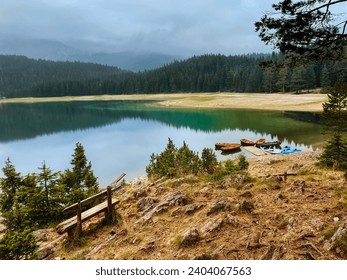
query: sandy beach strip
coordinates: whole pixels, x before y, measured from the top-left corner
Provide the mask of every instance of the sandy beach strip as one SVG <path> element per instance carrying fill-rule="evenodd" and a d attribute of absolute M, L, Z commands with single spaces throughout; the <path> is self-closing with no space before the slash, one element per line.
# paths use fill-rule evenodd
<path fill-rule="evenodd" d="M 271 94 L 255 93 L 226 93 L 185 93 L 163 94 L 144 94 L 122 95 L 104 95 L 82 96 L 49 97 L 31 98 L 15 98 L 1 99 L 0 103 L 24 103 L 47 102 L 91 101 L 134 100 L 152 101 L 156 101 L 158 106 L 182 108 L 182 107 L 193 108 L 220 108 L 249 109 L 270 110 L 293 111 L 304 111 L 317 112 L 322 111 L 322 103 L 327 100 L 327 95 L 318 93 L 300 94 L 289 94 L 275 93 Z"/>

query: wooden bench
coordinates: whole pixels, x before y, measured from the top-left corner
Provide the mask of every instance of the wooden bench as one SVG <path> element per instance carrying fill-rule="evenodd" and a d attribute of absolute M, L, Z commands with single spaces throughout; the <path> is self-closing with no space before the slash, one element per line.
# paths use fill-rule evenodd
<path fill-rule="evenodd" d="M 75 236 L 79 236 L 82 231 L 82 223 L 101 213 L 105 212 L 105 219 L 113 219 L 113 212 L 114 206 L 120 202 L 117 200 L 112 198 L 112 193 L 121 187 L 117 185 L 125 175 L 123 172 L 106 190 L 102 191 L 97 194 L 87 198 L 72 205 L 64 209 L 62 213 L 67 214 L 72 212 L 76 212 L 76 215 L 64 221 L 57 225 L 56 229 L 59 234 L 68 233 L 69 238 L 73 239 Z M 82 207 L 89 205 L 93 203 L 98 200 L 103 200 L 105 199 L 107 200 L 83 212 L 82 211 Z"/>
<path fill-rule="evenodd" d="M 299 174 L 296 173 L 285 172 L 281 173 L 273 174 L 265 175 L 258 176 L 261 177 L 266 178 L 280 176 L 278 177 L 283 177 L 283 179 L 286 183 L 287 179 L 287 177 L 290 176 L 295 176 Z"/>

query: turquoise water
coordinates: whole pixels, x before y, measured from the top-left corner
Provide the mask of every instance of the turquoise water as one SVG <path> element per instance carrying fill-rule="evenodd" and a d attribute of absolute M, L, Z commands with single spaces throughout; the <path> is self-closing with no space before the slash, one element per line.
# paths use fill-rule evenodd
<path fill-rule="evenodd" d="M 212 109 L 177 109 L 158 107 L 155 102 L 125 101 L 99 101 L 97 102 L 70 102 L 19 104 L 0 104 L 0 167 L 4 165 L 5 160 L 9 157 L 20 173 L 25 174 L 32 172 L 37 172 L 43 161 L 56 171 L 63 170 L 70 167 L 70 162 L 76 142 L 82 143 L 85 149 L 87 158 L 92 162 L 93 169 L 101 185 L 105 186 L 111 182 L 123 171 L 127 174 L 126 179 L 129 180 L 145 174 L 145 167 L 148 163 L 151 153 L 160 153 L 165 147 L 169 137 L 173 140 L 176 146 L 180 147 L 184 140 L 191 149 L 200 153 L 204 147 L 214 148 L 215 142 L 232 142 L 239 143 L 240 138 L 247 138 L 253 140 L 264 138 L 268 140 L 280 140 L 286 145 L 291 145 L 303 150 L 311 150 L 320 145 L 323 139 L 320 125 L 316 123 L 317 118 L 315 114 L 272 111 Z M 219 159 L 225 159 L 233 155 L 224 156 L 215 151 Z"/>

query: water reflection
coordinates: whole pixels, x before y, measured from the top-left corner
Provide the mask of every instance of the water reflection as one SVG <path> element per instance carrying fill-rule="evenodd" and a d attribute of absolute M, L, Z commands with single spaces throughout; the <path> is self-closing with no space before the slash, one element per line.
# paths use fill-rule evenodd
<path fill-rule="evenodd" d="M 278 139 L 284 142 L 305 150 L 314 148 L 322 142 L 321 126 L 316 123 L 294 120 L 292 112 L 289 118 L 288 113 L 269 111 L 239 110 L 209 110 L 171 109 L 154 106 L 154 102 L 131 102 L 114 101 L 110 102 L 77 102 L 55 103 L 21 104 L 3 104 L 0 108 L 0 165 L 9 157 L 21 173 L 36 172 L 44 159 L 48 166 L 57 170 L 63 170 L 69 166 L 69 162 L 76 142 L 81 142 L 85 147 L 87 156 L 92 162 L 94 171 L 103 185 L 108 184 L 123 171 L 128 174 L 127 179 L 144 174 L 151 152 L 158 153 L 165 148 L 168 137 L 172 138 L 176 146 L 181 146 L 185 140 L 193 150 L 200 151 L 205 147 L 213 148 L 215 142 L 238 142 L 242 138 L 248 138 L 254 140 L 259 138 Z"/>

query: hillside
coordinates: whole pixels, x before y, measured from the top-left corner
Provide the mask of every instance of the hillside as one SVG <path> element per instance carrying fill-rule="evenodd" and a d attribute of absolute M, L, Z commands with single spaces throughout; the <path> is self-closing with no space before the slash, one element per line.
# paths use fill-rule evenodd
<path fill-rule="evenodd" d="M 60 236 L 53 230 L 42 230 L 37 233 L 41 240 L 41 256 L 50 259 L 222 259 L 307 259 L 328 260 L 345 259 L 347 255 L 347 225 L 345 215 L 347 199 L 346 183 L 342 173 L 321 168 L 317 166 L 318 151 L 287 155 L 265 156 L 250 159 L 249 175 L 253 178 L 247 181 L 244 176 L 228 178 L 220 182 L 203 180 L 193 176 L 175 179 L 161 179 L 153 183 L 143 178 L 125 184 L 123 190 L 115 196 L 121 201 L 117 208 L 118 224 L 104 225 L 99 216 L 85 226 L 85 233 L 82 243 L 78 246 L 67 245 L 64 236 Z M 289 171 L 298 175 L 288 177 L 287 183 L 277 176 L 268 175 Z"/>
<path fill-rule="evenodd" d="M 65 88 L 72 87 L 74 82 L 85 82 L 92 79 L 97 79 L 104 78 L 120 74 L 122 71 L 118 68 L 90 63 L 70 62 L 58 62 L 43 60 L 30 59 L 24 56 L 6 55 L 0 55 L 0 97 L 9 97 L 36 96 L 40 96 L 40 93 L 35 90 L 35 86 L 44 83 L 48 84 L 54 82 L 58 83 L 64 81 Z"/>
<path fill-rule="evenodd" d="M 51 97 L 111 94 L 186 93 L 213 92 L 249 92 L 253 93 L 262 92 L 270 93 L 277 92 L 308 92 L 312 89 L 319 87 L 326 88 L 334 84 L 339 74 L 345 68 L 345 63 L 339 62 L 327 62 L 323 64 L 315 64 L 294 68 L 284 67 L 271 72 L 271 69 L 263 69 L 259 65 L 264 59 L 268 59 L 269 55 L 254 54 L 239 56 L 209 55 L 195 56 L 185 60 L 173 62 L 156 69 L 136 73 L 123 71 L 115 68 L 93 64 L 39 61 L 31 60 L 23 57 L 9 56 L 0 56 L 0 84 L 2 97 Z M 271 58 L 278 61 L 284 59 L 279 55 L 274 54 Z"/>

